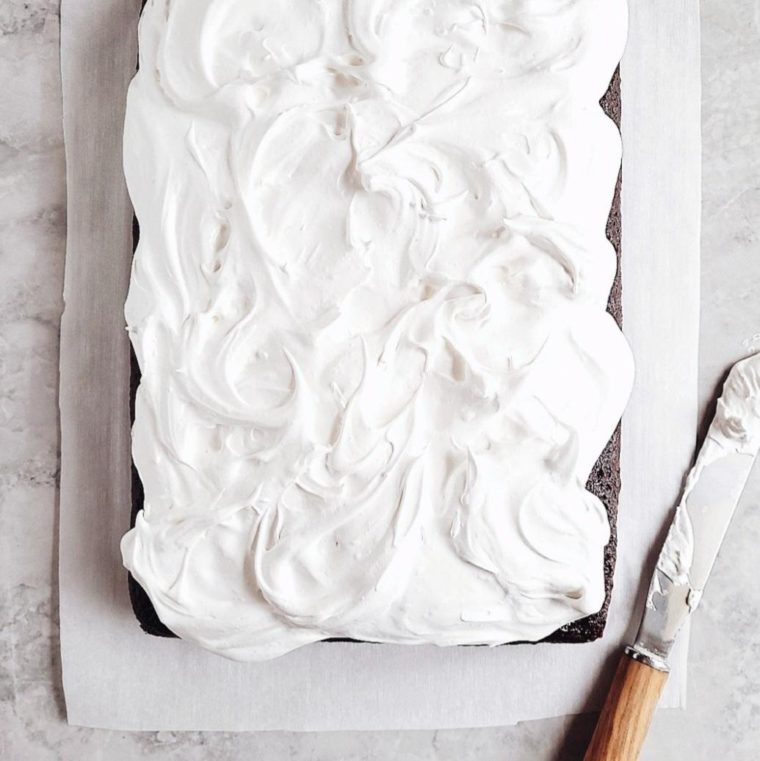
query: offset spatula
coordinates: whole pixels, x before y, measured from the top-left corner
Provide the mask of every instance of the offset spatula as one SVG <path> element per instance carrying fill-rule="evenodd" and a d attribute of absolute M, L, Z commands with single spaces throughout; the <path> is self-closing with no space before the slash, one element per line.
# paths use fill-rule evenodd
<path fill-rule="evenodd" d="M 760 445 L 760 353 L 738 363 L 732 368 L 718 403 L 716 414 L 695 464 L 687 479 L 683 494 L 651 580 L 646 606 L 635 643 L 625 649 L 590 745 L 584 761 L 635 761 L 638 757 L 669 671 L 668 659 L 678 631 L 688 616 L 697 606 L 729 524 L 745 486 Z"/>

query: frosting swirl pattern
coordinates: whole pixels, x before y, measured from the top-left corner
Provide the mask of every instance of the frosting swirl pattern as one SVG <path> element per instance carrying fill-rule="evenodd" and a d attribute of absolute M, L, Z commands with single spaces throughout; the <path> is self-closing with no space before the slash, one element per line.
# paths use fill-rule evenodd
<path fill-rule="evenodd" d="M 606 306 L 617 264 L 604 232 L 620 162 L 620 134 L 598 105 L 625 44 L 625 0 L 281 0 L 271 3 L 230 0 L 148 0 L 140 25 L 140 68 L 130 88 L 125 129 L 125 173 L 141 229 L 126 309 L 129 332 L 141 367 L 132 449 L 145 490 L 145 507 L 121 543 L 124 563 L 148 593 L 162 621 L 180 636 L 234 659 L 266 659 L 326 637 L 446 645 L 536 640 L 600 608 L 604 599 L 603 552 L 610 532 L 604 506 L 583 485 L 620 417 L 633 380 L 630 351 Z"/>

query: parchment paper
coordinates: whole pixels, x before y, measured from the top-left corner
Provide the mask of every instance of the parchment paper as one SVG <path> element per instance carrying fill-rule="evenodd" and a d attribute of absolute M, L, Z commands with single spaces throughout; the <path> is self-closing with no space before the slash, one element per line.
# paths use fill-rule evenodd
<path fill-rule="evenodd" d="M 135 66 L 139 0 L 62 0 L 61 47 L 68 190 L 68 240 L 61 339 L 60 619 L 64 687 L 69 723 L 116 729 L 299 730 L 437 728 L 501 725 L 599 708 L 620 648 L 634 633 L 653 559 L 695 445 L 697 406 L 697 350 L 699 307 L 700 139 L 699 0 L 632 0 L 630 41 L 622 67 L 624 144 L 623 237 L 624 328 L 636 355 L 638 374 L 634 394 L 624 420 L 618 564 L 607 632 L 601 642 L 585 645 L 551 645 L 448 649 L 332 643 L 312 645 L 270 663 L 238 665 L 179 641 L 152 638 L 140 632 L 130 608 L 117 543 L 129 524 L 129 353 L 122 313 L 131 257 L 131 212 L 121 172 L 121 140 L 125 90 Z M 662 706 L 684 705 L 686 637 L 682 638 Z"/>

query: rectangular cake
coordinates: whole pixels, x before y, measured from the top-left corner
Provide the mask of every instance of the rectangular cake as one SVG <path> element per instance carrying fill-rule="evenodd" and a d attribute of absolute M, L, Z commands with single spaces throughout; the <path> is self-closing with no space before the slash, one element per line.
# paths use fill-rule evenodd
<path fill-rule="evenodd" d="M 129 92 L 124 143 L 125 174 L 140 230 L 125 315 L 140 372 L 134 407 L 133 456 L 138 475 L 132 528 L 121 543 L 136 610 L 146 630 L 182 637 L 228 657 L 253 661 L 275 657 L 311 642 L 334 638 L 407 644 L 494 645 L 521 641 L 588 641 L 601 635 L 611 588 L 619 472 L 617 425 L 630 391 L 633 361 L 619 327 L 619 81 L 613 75 L 623 50 L 627 18 L 624 0 L 294 0 L 272 3 L 235 0 L 154 0 L 146 4 L 140 24 L 140 66 Z"/>

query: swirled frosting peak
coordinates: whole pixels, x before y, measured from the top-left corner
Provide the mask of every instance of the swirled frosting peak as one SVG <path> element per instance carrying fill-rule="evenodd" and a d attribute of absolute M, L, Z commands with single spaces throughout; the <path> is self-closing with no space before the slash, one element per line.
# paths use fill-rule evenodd
<path fill-rule="evenodd" d="M 254 660 L 274 657 L 329 636 L 398 643 L 447 645 L 536 640 L 600 608 L 604 599 L 603 551 L 610 534 L 604 506 L 584 488 L 590 469 L 613 431 L 629 394 L 633 366 L 626 341 L 605 308 L 617 265 L 605 228 L 620 163 L 620 134 L 598 105 L 623 50 L 626 21 L 624 0 L 148 0 L 140 25 L 140 68 L 130 88 L 125 131 L 125 173 L 141 229 L 125 315 L 142 374 L 133 433 L 133 456 L 145 488 L 144 508 L 122 543 L 123 562 L 147 592 L 163 622 L 178 635 L 229 657 Z"/>

